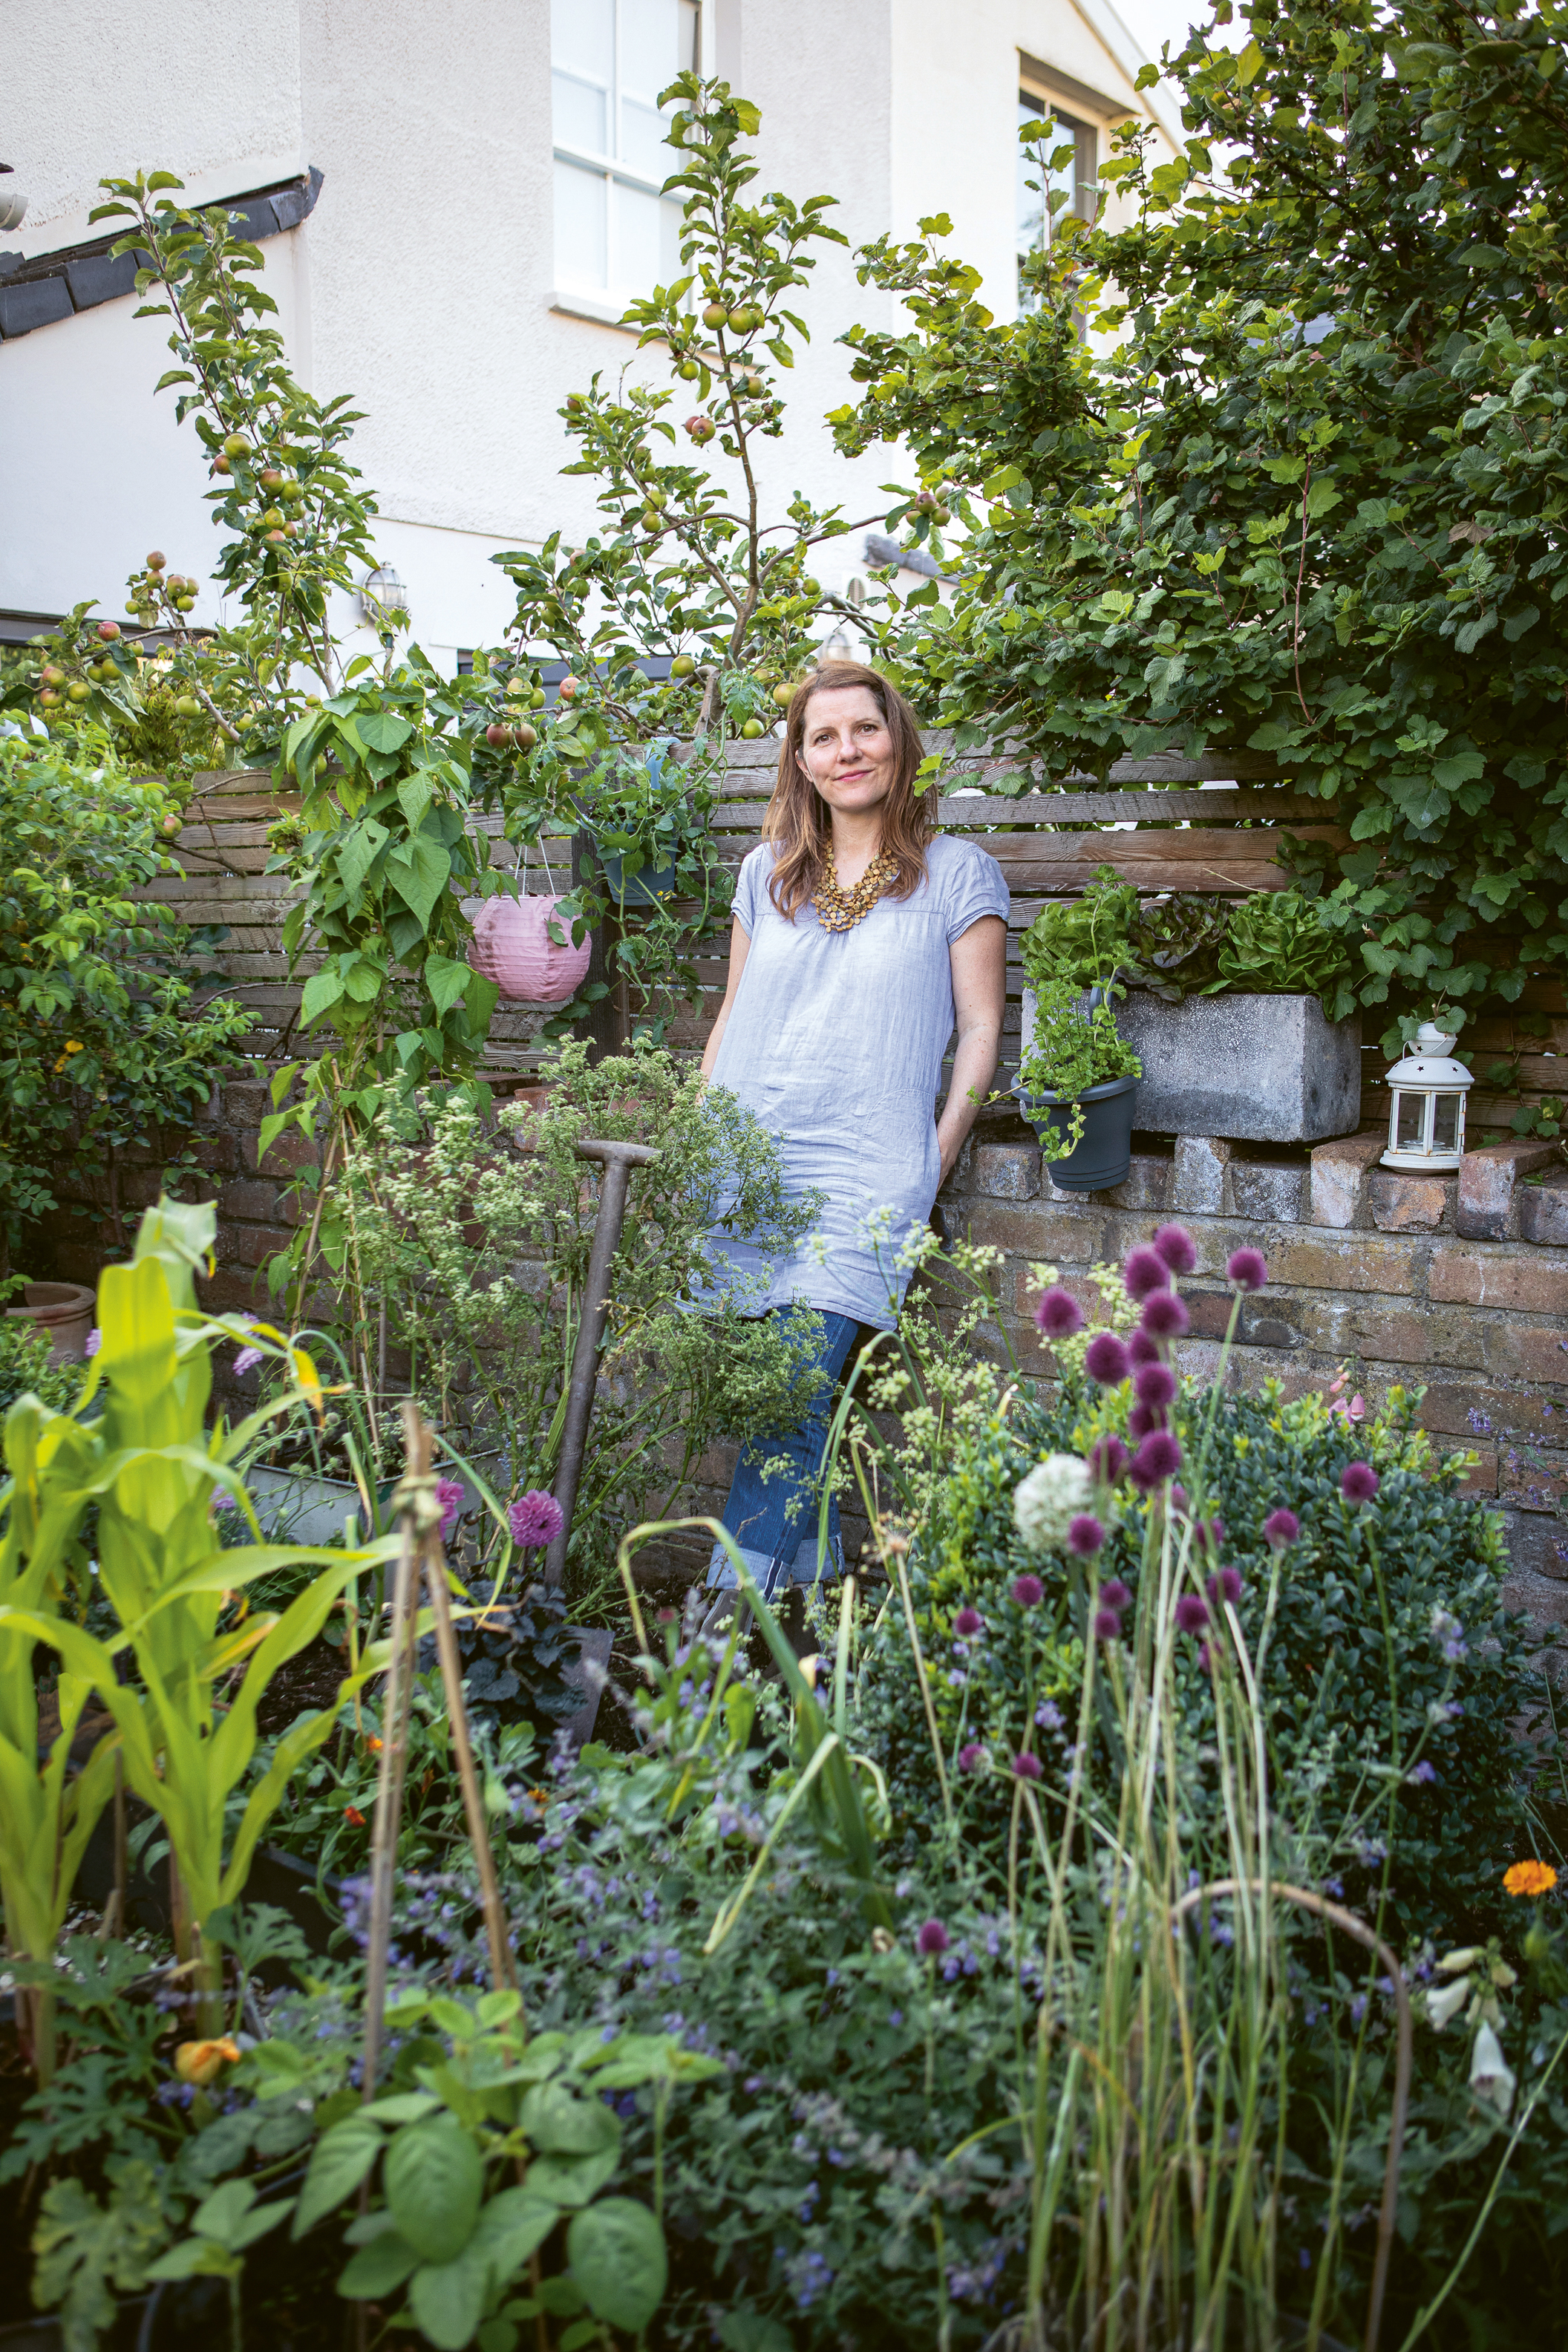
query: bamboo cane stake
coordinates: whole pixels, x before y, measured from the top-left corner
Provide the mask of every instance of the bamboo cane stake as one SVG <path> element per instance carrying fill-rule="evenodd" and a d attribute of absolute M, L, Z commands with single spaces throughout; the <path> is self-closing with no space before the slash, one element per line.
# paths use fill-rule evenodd
<path fill-rule="evenodd" d="M 418 1554 L 412 1508 L 403 1513 L 402 1539 L 394 1585 L 390 1659 L 384 1689 L 383 1730 L 373 1832 L 362 2097 L 367 2103 L 375 2098 L 389 1963 L 393 1885 L 402 1806 L 414 1663 L 414 1627 L 417 1620 Z"/>

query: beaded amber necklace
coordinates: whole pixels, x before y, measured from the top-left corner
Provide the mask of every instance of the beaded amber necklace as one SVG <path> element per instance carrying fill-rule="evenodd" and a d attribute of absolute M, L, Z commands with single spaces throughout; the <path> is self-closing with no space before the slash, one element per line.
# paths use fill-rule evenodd
<path fill-rule="evenodd" d="M 811 899 L 823 929 L 833 933 L 851 930 L 870 912 L 885 890 L 898 875 L 897 860 L 884 852 L 875 856 L 853 888 L 846 891 L 837 881 L 833 853 L 830 845 L 826 851 L 823 873 Z"/>

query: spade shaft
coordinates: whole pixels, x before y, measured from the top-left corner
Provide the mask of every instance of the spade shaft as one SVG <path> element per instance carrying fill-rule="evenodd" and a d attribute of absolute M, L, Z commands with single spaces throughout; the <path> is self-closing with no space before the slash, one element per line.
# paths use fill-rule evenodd
<path fill-rule="evenodd" d="M 631 1169 L 656 1161 L 660 1154 L 654 1149 L 630 1142 L 587 1140 L 575 1146 L 579 1157 L 598 1161 L 604 1170 L 597 1213 L 571 1370 L 554 1495 L 562 1514 L 562 1527 L 546 1552 L 545 1585 L 557 1588 L 563 1580 L 574 1512 L 595 1395 L 598 1359 L 609 1310 L 609 1274 L 622 1232 Z"/>

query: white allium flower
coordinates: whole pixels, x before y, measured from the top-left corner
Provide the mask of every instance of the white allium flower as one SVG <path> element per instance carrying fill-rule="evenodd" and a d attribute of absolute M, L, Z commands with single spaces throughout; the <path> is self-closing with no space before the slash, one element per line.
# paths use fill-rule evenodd
<path fill-rule="evenodd" d="M 1484 2022 L 1479 2027 L 1473 2051 L 1469 2084 L 1470 2092 L 1479 2099 L 1491 2105 L 1505 2120 L 1511 2109 L 1517 2080 L 1507 2065 L 1496 2033 L 1489 2023 Z"/>
<path fill-rule="evenodd" d="M 1019 1533 L 1030 1549 L 1043 1550 L 1065 1545 L 1072 1518 L 1089 1508 L 1093 1486 L 1087 1465 L 1076 1455 L 1058 1454 L 1048 1456 L 1026 1475 L 1014 1491 L 1014 1519 Z"/>

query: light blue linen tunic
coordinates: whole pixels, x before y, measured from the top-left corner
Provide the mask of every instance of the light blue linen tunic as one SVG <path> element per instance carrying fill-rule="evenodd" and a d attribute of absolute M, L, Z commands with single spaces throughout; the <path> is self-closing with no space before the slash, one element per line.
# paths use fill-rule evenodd
<path fill-rule="evenodd" d="M 755 1245 L 717 1233 L 710 1238 L 714 1257 L 752 1287 L 748 1306 L 773 1307 L 796 1300 L 883 1328 L 892 1328 L 910 1274 L 897 1263 L 902 1244 L 928 1221 L 941 1174 L 935 1109 L 942 1061 L 955 1022 L 949 948 L 983 916 L 1007 916 L 1010 897 L 999 866 L 969 839 L 938 835 L 927 846 L 927 879 L 904 901 L 884 896 L 853 929 L 826 931 L 809 903 L 788 923 L 767 895 L 775 851 L 764 843 L 742 865 L 733 911 L 751 945 L 712 1074 L 779 1139 L 791 1196 L 825 1195 L 816 1224 L 792 1255 L 768 1260 Z"/>

